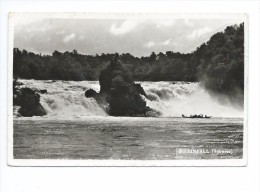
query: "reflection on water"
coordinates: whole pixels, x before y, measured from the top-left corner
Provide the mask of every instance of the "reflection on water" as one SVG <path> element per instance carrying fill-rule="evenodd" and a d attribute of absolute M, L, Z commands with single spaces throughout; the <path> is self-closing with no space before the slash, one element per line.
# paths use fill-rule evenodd
<path fill-rule="evenodd" d="M 243 126 L 242 119 L 225 119 L 221 118 L 205 119 L 160 118 L 116 118 L 105 117 L 101 118 L 89 118 L 81 121 L 29 120 L 14 120 L 14 158 L 19 159 L 134 159 L 138 160 L 173 159 L 227 159 L 242 158 L 243 154 Z"/>

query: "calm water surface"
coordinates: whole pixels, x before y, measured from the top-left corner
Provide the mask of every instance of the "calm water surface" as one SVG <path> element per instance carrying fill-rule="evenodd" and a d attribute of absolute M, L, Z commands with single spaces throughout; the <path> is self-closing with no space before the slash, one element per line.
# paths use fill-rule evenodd
<path fill-rule="evenodd" d="M 150 160 L 191 159 L 238 159 L 243 157 L 243 120 L 240 118 L 223 118 L 201 119 L 165 118 L 132 118 L 126 117 L 122 118 L 114 117 L 90 117 L 83 120 L 70 120 L 18 119 L 14 120 L 14 158 L 17 159 L 121 159 Z"/>

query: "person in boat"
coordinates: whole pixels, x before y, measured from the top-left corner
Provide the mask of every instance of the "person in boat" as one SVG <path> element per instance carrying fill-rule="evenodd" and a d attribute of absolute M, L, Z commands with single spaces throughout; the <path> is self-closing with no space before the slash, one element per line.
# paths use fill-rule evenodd
<path fill-rule="evenodd" d="M 211 116 L 209 116 L 205 115 L 205 116 L 202 114 L 198 115 L 194 114 L 196 115 L 185 116 L 183 113 L 182 116 L 184 118 L 211 118 Z"/>

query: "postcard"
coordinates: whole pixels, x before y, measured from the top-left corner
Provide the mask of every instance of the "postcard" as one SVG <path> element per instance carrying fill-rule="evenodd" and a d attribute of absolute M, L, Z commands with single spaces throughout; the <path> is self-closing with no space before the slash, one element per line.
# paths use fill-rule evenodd
<path fill-rule="evenodd" d="M 169 13 L 165 14 L 101 13 L 9 13 L 9 93 L 8 164 L 12 166 L 246 166 L 247 154 L 247 85 L 248 23 L 246 14 L 192 14 Z"/>

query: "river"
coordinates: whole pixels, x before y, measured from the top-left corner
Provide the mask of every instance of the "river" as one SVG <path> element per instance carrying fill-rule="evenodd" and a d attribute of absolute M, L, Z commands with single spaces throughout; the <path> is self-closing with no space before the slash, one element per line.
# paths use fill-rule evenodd
<path fill-rule="evenodd" d="M 230 104 L 226 101 L 220 103 L 220 100 L 210 94 L 198 83 L 172 82 L 140 82 L 144 89 L 147 95 L 147 105 L 155 110 L 160 111 L 162 115 L 158 117 L 111 117 L 101 108 L 100 108 L 93 98 L 85 98 L 84 93 L 89 87 L 99 92 L 99 84 L 95 81 L 84 81 L 80 82 L 66 81 L 60 81 L 20 80 L 25 86 L 37 90 L 47 89 L 47 93 L 41 95 L 41 103 L 48 115 L 41 117 L 20 117 L 17 113 L 17 109 L 14 110 L 14 120 L 13 151 L 15 159 L 114 159 L 157 160 L 186 159 L 239 159 L 243 157 L 243 110 Z M 181 118 L 182 114 L 186 115 L 197 114 L 205 114 L 213 117 L 209 119 L 189 119 Z"/>

